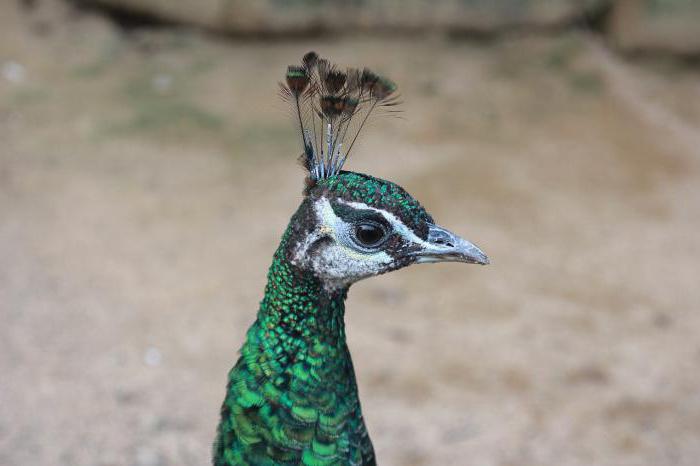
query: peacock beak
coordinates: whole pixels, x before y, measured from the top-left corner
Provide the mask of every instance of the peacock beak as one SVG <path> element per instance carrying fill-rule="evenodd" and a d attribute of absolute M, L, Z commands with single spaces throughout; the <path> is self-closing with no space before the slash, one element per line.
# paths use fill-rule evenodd
<path fill-rule="evenodd" d="M 417 263 L 450 262 L 461 262 L 479 264 L 484 265 L 489 264 L 489 258 L 479 248 L 470 242 L 441 227 L 434 225 L 430 225 L 428 237 L 421 250 L 417 252 Z"/>

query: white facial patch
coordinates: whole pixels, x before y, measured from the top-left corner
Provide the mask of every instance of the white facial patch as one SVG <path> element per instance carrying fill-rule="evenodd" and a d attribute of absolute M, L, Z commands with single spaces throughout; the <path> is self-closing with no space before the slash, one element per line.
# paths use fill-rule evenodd
<path fill-rule="evenodd" d="M 294 254 L 294 263 L 309 266 L 332 287 L 344 286 L 359 280 L 382 272 L 394 259 L 384 251 L 366 252 L 358 250 L 351 242 L 350 237 L 353 226 L 336 215 L 328 199 L 320 198 L 314 205 L 318 225 L 316 229 L 297 245 Z M 332 240 L 317 250 L 310 254 L 309 249 L 312 245 L 325 237 Z M 363 204 L 357 204 L 364 209 L 369 209 Z M 349 204 L 352 208 L 356 205 Z"/>

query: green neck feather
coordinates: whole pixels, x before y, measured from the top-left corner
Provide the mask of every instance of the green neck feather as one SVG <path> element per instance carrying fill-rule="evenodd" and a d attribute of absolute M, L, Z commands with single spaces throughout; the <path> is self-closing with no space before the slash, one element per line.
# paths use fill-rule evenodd
<path fill-rule="evenodd" d="M 283 464 L 328 465 L 375 465 L 373 451 L 361 413 L 352 361 L 346 344 L 344 324 L 344 305 L 347 289 L 331 293 L 325 290 L 319 280 L 291 265 L 287 259 L 288 230 L 274 257 L 268 276 L 268 281 L 257 319 L 247 332 L 247 339 L 241 350 L 241 357 L 231 371 L 214 450 L 214 465 L 278 465 Z"/>

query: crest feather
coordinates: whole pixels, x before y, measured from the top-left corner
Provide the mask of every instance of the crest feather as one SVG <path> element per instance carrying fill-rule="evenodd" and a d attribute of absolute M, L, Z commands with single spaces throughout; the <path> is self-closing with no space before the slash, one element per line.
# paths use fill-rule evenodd
<path fill-rule="evenodd" d="M 343 71 L 326 59 L 322 58 L 315 52 L 311 51 L 304 55 L 301 65 L 289 65 L 284 81 L 280 83 L 282 98 L 291 104 L 298 120 L 303 149 L 300 161 L 308 172 L 307 181 L 307 190 L 319 180 L 331 177 L 339 173 L 367 120 L 377 107 L 394 106 L 400 104 L 396 92 L 397 88 L 394 82 L 373 72 L 367 68 L 360 69 L 352 68 Z"/>

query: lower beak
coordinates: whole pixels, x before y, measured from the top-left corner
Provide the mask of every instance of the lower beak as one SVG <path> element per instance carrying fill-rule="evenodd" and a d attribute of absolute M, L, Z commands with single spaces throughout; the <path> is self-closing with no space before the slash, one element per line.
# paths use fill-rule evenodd
<path fill-rule="evenodd" d="M 489 258 L 479 248 L 470 242 L 441 227 L 434 225 L 430 225 L 427 243 L 423 245 L 423 249 L 417 252 L 417 263 L 452 262 L 458 262 L 471 263 L 483 265 L 489 264 Z"/>

